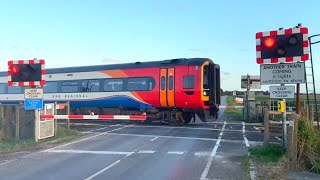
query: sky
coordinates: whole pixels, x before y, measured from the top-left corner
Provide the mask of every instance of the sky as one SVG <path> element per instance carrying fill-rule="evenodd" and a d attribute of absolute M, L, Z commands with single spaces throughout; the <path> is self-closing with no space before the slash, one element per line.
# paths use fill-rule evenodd
<path fill-rule="evenodd" d="M 256 62 L 255 36 L 256 32 L 276 30 L 281 27 L 285 29 L 294 27 L 299 23 L 309 28 L 309 35 L 320 34 L 319 11 L 320 1 L 308 0 L 271 0 L 265 1 L 237 0 L 121 0 L 1 0 L 0 4 L 0 71 L 7 71 L 7 60 L 30 59 L 37 58 L 46 60 L 46 68 L 109 64 L 142 61 L 152 61 L 176 58 L 188 58 L 199 57 L 210 58 L 222 68 L 222 90 L 241 90 L 240 80 L 242 75 L 260 75 L 260 67 Z M 317 87 L 320 87 L 319 75 L 320 63 L 320 43 L 312 46 Z M 264 85 L 262 89 L 268 89 Z"/>

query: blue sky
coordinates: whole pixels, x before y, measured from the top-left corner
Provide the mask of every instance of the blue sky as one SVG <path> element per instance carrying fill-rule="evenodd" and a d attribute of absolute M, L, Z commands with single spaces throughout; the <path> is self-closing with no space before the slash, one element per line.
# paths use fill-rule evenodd
<path fill-rule="evenodd" d="M 246 74 L 259 75 L 260 70 L 255 61 L 255 32 L 275 30 L 280 27 L 290 28 L 300 23 L 309 28 L 309 35 L 320 34 L 319 12 L 320 2 L 309 0 L 270 0 L 266 1 L 236 0 L 136 0 L 119 0 L 115 1 L 99 0 L 86 1 L 82 0 L 48 0 L 44 1 L 36 0 L 2 0 L 0 4 L 0 64 L 0 71 L 7 70 L 7 61 L 11 59 L 24 59 L 41 58 L 46 59 L 46 68 L 129 62 L 142 61 L 151 61 L 175 58 L 208 57 L 212 59 L 221 66 L 222 74 L 222 88 L 229 90 L 240 90 L 240 76 Z M 320 44 L 313 46 L 315 71 L 319 78 Z"/>

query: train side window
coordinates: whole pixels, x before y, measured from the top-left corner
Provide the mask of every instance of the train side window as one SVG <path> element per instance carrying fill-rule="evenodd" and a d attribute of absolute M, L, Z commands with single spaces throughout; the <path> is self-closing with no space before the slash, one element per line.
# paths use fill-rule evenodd
<path fill-rule="evenodd" d="M 8 86 L 8 93 L 11 94 L 21 94 L 25 92 L 22 92 L 23 88 L 18 86 Z"/>
<path fill-rule="evenodd" d="M 127 90 L 130 91 L 148 91 L 153 89 L 155 84 L 152 78 L 146 77 L 140 77 L 136 78 L 128 78 L 127 85 Z"/>
<path fill-rule="evenodd" d="M 161 79 L 161 90 L 165 90 L 165 88 L 166 80 L 164 76 L 162 76 Z"/>
<path fill-rule="evenodd" d="M 100 83 L 99 80 L 84 80 L 83 82 L 82 80 L 81 91 L 84 92 L 95 92 L 99 91 L 100 87 Z"/>
<path fill-rule="evenodd" d="M 61 87 L 61 92 L 69 93 L 74 92 L 78 92 L 78 82 L 76 81 L 64 81 L 66 82 L 62 82 Z"/>
<path fill-rule="evenodd" d="M 183 88 L 186 89 L 193 89 L 194 87 L 194 76 L 184 76 L 183 79 Z"/>
<path fill-rule="evenodd" d="M 104 82 L 104 91 L 123 91 L 123 79 L 106 79 Z"/>
<path fill-rule="evenodd" d="M 7 84 L 0 84 L 0 94 L 5 94 L 6 90 Z"/>
<path fill-rule="evenodd" d="M 174 82 L 173 83 L 174 79 L 173 81 L 173 76 L 169 76 L 169 90 L 173 90 Z"/>
<path fill-rule="evenodd" d="M 58 82 L 52 82 L 48 81 L 48 83 L 47 81 L 43 87 L 44 94 L 45 93 L 53 93 L 58 92 Z"/>

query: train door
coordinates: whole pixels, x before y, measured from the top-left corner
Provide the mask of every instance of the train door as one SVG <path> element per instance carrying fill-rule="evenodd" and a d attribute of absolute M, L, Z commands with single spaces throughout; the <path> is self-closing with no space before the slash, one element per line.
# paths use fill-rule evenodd
<path fill-rule="evenodd" d="M 174 68 L 161 68 L 160 71 L 160 100 L 159 98 L 161 107 L 175 107 L 175 92 L 174 94 L 175 88 L 175 73 Z"/>
<path fill-rule="evenodd" d="M 218 104 L 220 105 L 221 98 L 220 75 L 220 68 L 218 64 L 213 64 L 213 63 L 209 65 L 209 71 L 208 75 L 209 80 L 210 98 L 209 97 L 210 104 Z"/>

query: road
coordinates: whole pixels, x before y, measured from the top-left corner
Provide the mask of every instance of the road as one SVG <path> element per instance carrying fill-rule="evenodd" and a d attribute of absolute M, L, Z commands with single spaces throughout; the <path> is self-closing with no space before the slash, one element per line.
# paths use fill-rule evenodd
<path fill-rule="evenodd" d="M 19 179 L 83 179 L 87 180 L 92 179 L 117 179 L 122 180 L 143 179 L 164 180 L 162 179 L 176 180 L 181 179 L 185 180 L 206 179 L 247 179 L 249 178 L 243 170 L 242 164 L 247 155 L 247 147 L 252 144 L 257 143 L 261 143 L 263 139 L 263 134 L 253 129 L 253 125 L 247 125 L 240 122 L 229 122 L 222 118 L 215 122 L 207 123 L 195 122 L 187 126 L 179 127 L 175 127 L 160 123 L 145 124 L 129 123 L 120 123 L 110 122 L 102 124 L 88 124 L 75 127 L 87 135 L 82 139 L 55 147 L 35 152 L 28 152 L 14 155 L 9 158 L 5 156 L 0 156 L 0 171 L 1 179 L 8 179 L 12 180 Z"/>

